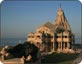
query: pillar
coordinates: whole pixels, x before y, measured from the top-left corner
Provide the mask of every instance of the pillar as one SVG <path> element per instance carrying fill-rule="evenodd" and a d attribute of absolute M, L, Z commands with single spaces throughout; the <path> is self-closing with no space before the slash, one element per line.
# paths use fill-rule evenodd
<path fill-rule="evenodd" d="M 54 48 L 54 41 L 53 44 L 53 51 L 55 51 Z"/>
<path fill-rule="evenodd" d="M 47 43 L 46 46 L 46 53 L 48 51 L 47 48 Z"/>
<path fill-rule="evenodd" d="M 73 35 L 73 44 L 75 44 L 75 37 Z"/>
<path fill-rule="evenodd" d="M 60 44 L 61 43 L 57 42 L 58 43 L 58 47 L 57 51 L 59 52 Z"/>
<path fill-rule="evenodd" d="M 62 43 L 60 42 L 58 42 L 58 49 L 62 49 Z"/>
<path fill-rule="evenodd" d="M 63 49 L 65 49 L 65 41 L 63 44 Z"/>
<path fill-rule="evenodd" d="M 67 47 L 69 50 L 70 46 L 70 45 L 68 41 L 67 43 Z"/>
<path fill-rule="evenodd" d="M 62 41 L 61 43 L 61 51 L 62 49 Z"/>

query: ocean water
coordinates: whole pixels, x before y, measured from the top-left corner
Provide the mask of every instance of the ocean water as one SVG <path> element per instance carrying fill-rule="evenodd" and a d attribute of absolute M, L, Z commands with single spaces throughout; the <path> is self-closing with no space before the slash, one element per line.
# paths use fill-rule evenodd
<path fill-rule="evenodd" d="M 0 41 L 0 46 L 11 45 L 9 46 L 14 46 L 19 43 L 23 43 L 27 40 L 24 38 L 2 38 Z"/>
<path fill-rule="evenodd" d="M 27 40 L 24 38 L 4 38 L 0 40 L 0 46 L 2 46 L 9 45 L 14 46 L 19 43 L 23 43 Z M 80 44 L 81 44 L 81 38 L 75 38 L 75 43 Z"/>

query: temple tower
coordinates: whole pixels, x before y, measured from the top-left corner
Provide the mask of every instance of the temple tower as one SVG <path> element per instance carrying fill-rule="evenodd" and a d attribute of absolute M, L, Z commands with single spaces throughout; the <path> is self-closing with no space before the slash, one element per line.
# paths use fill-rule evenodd
<path fill-rule="evenodd" d="M 71 45 L 73 41 L 70 39 L 73 37 L 71 29 L 69 24 L 65 16 L 63 9 L 61 8 L 61 4 L 60 7 L 58 10 L 56 18 L 54 23 L 56 32 L 57 39 L 56 37 L 57 41 L 54 43 L 57 43 L 57 47 L 58 46 L 57 50 L 61 52 L 65 50 L 66 49 L 70 49 L 71 47 Z"/>

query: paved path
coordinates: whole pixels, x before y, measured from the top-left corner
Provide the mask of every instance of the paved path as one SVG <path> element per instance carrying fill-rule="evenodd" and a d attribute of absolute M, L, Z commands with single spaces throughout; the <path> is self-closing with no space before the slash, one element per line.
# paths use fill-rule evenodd
<path fill-rule="evenodd" d="M 23 64 L 25 63 L 21 63 L 20 58 L 15 58 L 11 59 L 5 60 L 1 63 L 6 64 Z"/>

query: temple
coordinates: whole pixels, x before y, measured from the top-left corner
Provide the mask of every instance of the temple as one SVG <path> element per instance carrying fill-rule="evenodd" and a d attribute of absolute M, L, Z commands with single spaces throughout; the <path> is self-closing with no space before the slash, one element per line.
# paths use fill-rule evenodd
<path fill-rule="evenodd" d="M 60 7 L 62 6 L 60 6 L 57 12 L 57 15 L 55 20 L 54 23 L 52 23 L 48 22 L 40 26 L 36 29 L 35 33 L 31 32 L 32 33 L 28 33 L 28 36 L 27 41 L 28 41 L 36 45 L 40 50 L 40 51 L 45 52 L 56 52 L 54 51 L 61 52 L 66 52 L 71 49 L 72 49 L 72 46 L 75 42 L 75 35 L 73 34 L 69 24 L 65 16 L 63 9 Z"/>

